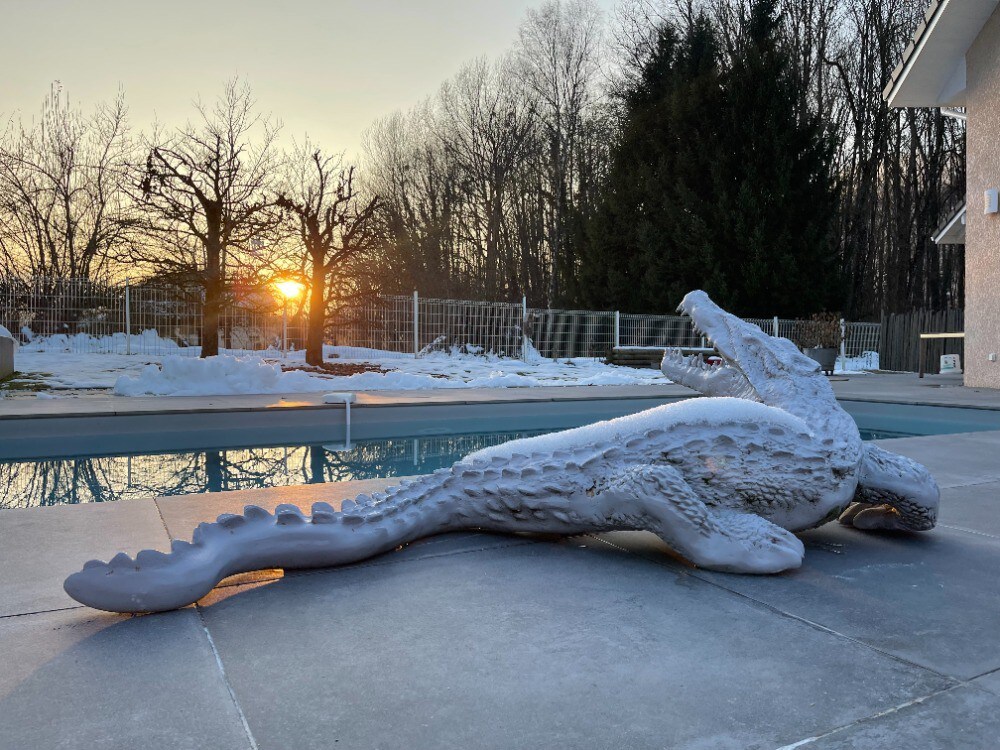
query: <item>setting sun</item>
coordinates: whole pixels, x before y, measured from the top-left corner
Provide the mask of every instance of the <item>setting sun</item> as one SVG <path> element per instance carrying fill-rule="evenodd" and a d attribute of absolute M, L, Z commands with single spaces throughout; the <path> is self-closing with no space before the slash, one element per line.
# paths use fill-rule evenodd
<path fill-rule="evenodd" d="M 275 282 L 274 285 L 285 299 L 294 299 L 302 292 L 304 285 L 299 282 L 290 280 Z"/>

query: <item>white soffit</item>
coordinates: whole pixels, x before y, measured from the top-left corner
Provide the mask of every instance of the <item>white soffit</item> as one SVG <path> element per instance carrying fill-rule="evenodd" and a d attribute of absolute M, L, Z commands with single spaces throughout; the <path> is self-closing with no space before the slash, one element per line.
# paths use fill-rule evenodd
<path fill-rule="evenodd" d="M 964 203 L 960 209 L 947 220 L 939 229 L 932 238 L 933 242 L 940 245 L 961 244 L 965 245 L 966 213 L 966 206 Z"/>
<path fill-rule="evenodd" d="M 902 61 L 893 72 L 883 94 L 890 107 L 920 107 L 963 106 L 965 102 L 966 72 L 966 53 L 996 8 L 999 0 L 935 0 L 929 7 L 910 44 L 904 52 Z"/>

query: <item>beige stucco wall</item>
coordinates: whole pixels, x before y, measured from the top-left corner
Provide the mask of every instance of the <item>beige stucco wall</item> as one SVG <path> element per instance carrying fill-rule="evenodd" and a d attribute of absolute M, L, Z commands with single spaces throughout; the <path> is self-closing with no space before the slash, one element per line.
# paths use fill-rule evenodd
<path fill-rule="evenodd" d="M 975 387 L 1000 388 L 1000 213 L 987 215 L 983 213 L 983 192 L 990 188 L 1000 188 L 1000 11 L 994 13 L 967 53 L 967 135 L 968 139 L 967 176 L 966 278 L 965 329 L 965 385 Z M 989 361 L 990 353 L 996 353 L 998 362 Z"/>

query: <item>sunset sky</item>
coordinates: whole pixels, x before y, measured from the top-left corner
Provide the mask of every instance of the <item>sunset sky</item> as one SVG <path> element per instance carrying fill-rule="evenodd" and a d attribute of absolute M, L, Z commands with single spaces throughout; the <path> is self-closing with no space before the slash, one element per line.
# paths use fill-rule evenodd
<path fill-rule="evenodd" d="M 4 122 L 17 110 L 30 117 L 38 111 L 52 81 L 60 80 L 74 102 L 87 107 L 97 100 L 112 98 L 120 86 L 124 89 L 134 128 L 145 128 L 156 119 L 165 124 L 178 124 L 192 115 L 191 101 L 199 94 L 210 100 L 221 90 L 224 80 L 238 74 L 250 82 L 261 108 L 282 118 L 284 138 L 306 134 L 325 148 L 354 155 L 360 151 L 361 134 L 374 118 L 411 105 L 433 92 L 465 61 L 481 55 L 496 56 L 511 47 L 526 8 L 538 6 L 538 0 L 366 0 L 287 0 L 283 2 L 248 0 L 172 0 L 168 3 L 131 0 L 6 0 L 0 34 L 0 68 L 4 82 L 0 108 Z M 616 0 L 598 0 L 606 13 L 612 13 Z"/>

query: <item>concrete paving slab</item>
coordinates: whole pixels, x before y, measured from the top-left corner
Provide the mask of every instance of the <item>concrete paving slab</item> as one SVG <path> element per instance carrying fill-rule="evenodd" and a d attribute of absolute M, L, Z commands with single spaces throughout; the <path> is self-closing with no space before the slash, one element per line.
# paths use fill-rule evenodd
<path fill-rule="evenodd" d="M 886 372 L 833 378 L 831 384 L 838 398 L 859 399 L 884 402 L 930 404 L 954 406 L 970 406 L 978 408 L 1000 408 L 1000 390 L 963 387 L 962 376 L 946 375 L 927 376 L 922 379 L 911 373 L 887 373 Z"/>
<path fill-rule="evenodd" d="M 107 414 L 144 414 L 174 412 L 269 410 L 296 408 L 343 408 L 323 403 L 323 391 L 279 395 L 253 394 L 222 396 L 178 397 L 120 397 L 107 393 L 85 398 L 70 397 L 39 400 L 35 398 L 0 398 L 0 419 L 12 418 Z M 414 390 L 357 392 L 357 408 L 428 404 L 476 404 L 498 402 L 526 402 L 564 400 L 594 400 L 691 396 L 694 392 L 681 386 L 667 383 L 661 385 L 611 386 L 549 386 L 526 388 L 495 388 Z"/>
<path fill-rule="evenodd" d="M 1000 669 L 989 673 L 978 678 L 970 683 L 1000 696 Z"/>
<path fill-rule="evenodd" d="M 941 488 L 975 484 L 993 480 L 1000 480 L 1000 432 L 993 431 L 884 440 L 874 441 L 887 450 L 902 454 L 922 463 L 929 469 Z"/>
<path fill-rule="evenodd" d="M 152 499 L 120 502 L 5 510 L 0 511 L 0 617 L 79 605 L 62 590 L 63 580 L 90 559 L 108 560 L 120 551 L 136 552 L 144 548 L 169 551 L 169 539 Z"/>
<path fill-rule="evenodd" d="M 948 488 L 942 491 L 942 500 L 938 523 L 976 533 L 991 535 L 1000 539 L 1000 481 L 954 488 Z"/>
<path fill-rule="evenodd" d="M 0 619 L 0 653 L 4 653 L 0 679 L 0 750 L 50 750 L 54 748 L 89 750 L 131 750 L 138 747 L 162 750 L 246 750 L 251 744 L 194 608 L 149 617 L 127 618 L 79 609 Z"/>
<path fill-rule="evenodd" d="M 805 560 L 801 569 L 776 576 L 739 576 L 697 570 L 692 575 L 860 641 L 878 649 L 955 678 L 970 679 L 1000 667 L 1000 592 L 996 585 L 996 573 L 1000 568 L 1000 539 L 940 527 L 923 534 L 872 534 L 830 524 L 800 535 L 806 547 Z"/>
<path fill-rule="evenodd" d="M 947 687 L 948 680 L 754 605 L 687 575 L 672 575 L 661 566 L 614 550 L 580 549 L 573 543 L 537 544 L 374 568 L 352 568 L 237 589 L 202 610 L 234 691 L 260 747 L 328 748 L 332 747 L 489 748 L 595 747 L 766 748 L 823 732 Z"/>
<path fill-rule="evenodd" d="M 963 685 L 937 694 L 924 701 L 905 706 L 884 716 L 874 717 L 797 747 L 803 750 L 886 750 L 898 748 L 918 748 L 924 750 L 995 750 L 1000 732 L 1000 697 L 968 685 Z"/>

